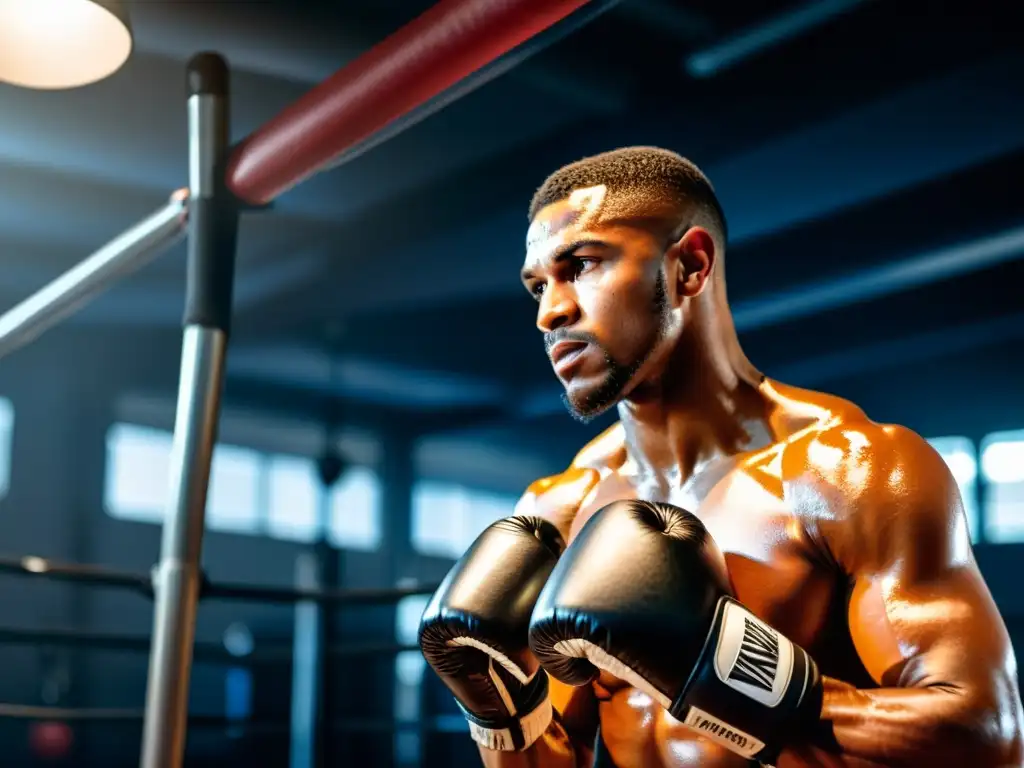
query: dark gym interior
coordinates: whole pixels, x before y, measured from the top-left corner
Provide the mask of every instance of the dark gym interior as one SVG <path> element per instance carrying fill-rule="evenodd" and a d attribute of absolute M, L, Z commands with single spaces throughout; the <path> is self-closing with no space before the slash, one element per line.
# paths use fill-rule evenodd
<path fill-rule="evenodd" d="M 934 442 L 960 483 L 980 565 L 1018 648 L 1024 637 L 1024 597 L 1017 582 L 1024 549 L 1024 227 L 1019 180 L 1024 176 L 1024 52 L 1009 3 L 622 0 L 499 76 L 407 129 L 242 217 L 231 342 L 203 547 L 204 574 L 214 583 L 349 590 L 434 585 L 484 526 L 509 513 L 530 481 L 559 471 L 612 417 L 581 426 L 566 413 L 534 322 L 535 306 L 519 282 L 530 195 L 551 170 L 591 153 L 629 144 L 668 146 L 701 165 L 715 185 L 730 223 L 729 292 L 742 342 L 754 362 L 775 380 L 847 396 L 877 421 L 904 424 Z M 186 246 L 181 244 L 0 364 L 0 622 L 0 707 L 46 707 L 35 717 L 0 717 L 0 740 L 7 765 L 137 766 L 153 609 L 146 591 L 25 576 L 27 555 L 146 575 L 158 559 L 179 374 Z M 316 84 L 428 8 L 429 0 L 131 3 L 135 47 L 125 67 L 104 81 L 63 92 L 0 85 L 0 221 L 2 310 L 14 305 L 154 209 L 188 179 L 184 63 L 197 51 L 216 50 L 232 65 L 232 140 L 242 139 Z M 454 702 L 411 646 L 426 597 L 413 595 L 394 605 L 203 599 L 198 612 L 186 765 L 474 766 L 479 761 Z M 341 458 L 337 481 L 324 488 L 320 475 L 330 457 Z M 302 709 L 316 699 L 321 718 Z"/>

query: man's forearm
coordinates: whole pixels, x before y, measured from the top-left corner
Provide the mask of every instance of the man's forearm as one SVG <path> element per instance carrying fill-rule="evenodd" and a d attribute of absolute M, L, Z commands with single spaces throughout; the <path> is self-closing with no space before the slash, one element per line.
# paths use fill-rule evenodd
<path fill-rule="evenodd" d="M 777 768 L 800 768 L 813 765 L 834 768 L 866 768 L 870 766 L 927 765 L 933 767 L 1001 768 L 1018 765 L 1021 759 L 1020 735 L 1015 726 L 1016 717 L 1001 717 L 995 708 L 971 701 L 969 694 L 946 687 L 859 689 L 826 677 L 821 718 L 824 734 L 813 746 L 787 749 L 778 761 Z"/>
<path fill-rule="evenodd" d="M 542 736 L 527 749 L 520 752 L 498 751 L 480 747 L 479 751 L 485 768 L 582 768 L 590 765 L 592 760 L 591 747 L 574 743 L 561 723 L 556 718 L 549 726 Z"/>

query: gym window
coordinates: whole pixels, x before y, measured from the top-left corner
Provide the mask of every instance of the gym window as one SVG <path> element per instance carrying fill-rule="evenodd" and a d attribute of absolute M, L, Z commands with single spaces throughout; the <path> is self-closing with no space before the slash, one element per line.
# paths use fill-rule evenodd
<path fill-rule="evenodd" d="M 308 542 L 315 541 L 321 509 L 319 484 L 313 463 L 301 457 L 280 455 L 269 457 L 267 464 L 267 533 L 274 538 Z"/>
<path fill-rule="evenodd" d="M 122 519 L 155 523 L 162 521 L 168 489 L 171 447 L 171 434 L 163 431 L 127 424 L 115 424 L 108 432 L 106 440 L 106 460 L 104 490 L 104 507 L 111 516 Z"/>
<path fill-rule="evenodd" d="M 0 396 L 0 497 L 6 496 L 9 489 L 11 472 L 11 460 L 14 423 L 14 407 L 11 400 Z"/>
<path fill-rule="evenodd" d="M 927 440 L 945 461 L 959 488 L 972 541 L 977 543 L 979 530 L 978 507 L 978 488 L 977 484 L 978 466 L 977 454 L 974 443 L 968 437 L 958 436 L 947 436 Z"/>
<path fill-rule="evenodd" d="M 334 489 L 330 497 L 328 538 L 331 543 L 339 547 L 368 551 L 375 550 L 379 545 L 382 537 L 380 511 L 382 507 L 381 487 L 378 475 L 365 467 L 356 467 L 348 470 Z M 374 514 L 368 514 L 366 510 L 374 510 Z"/>
<path fill-rule="evenodd" d="M 992 433 L 983 440 L 980 452 L 981 475 L 986 485 L 985 504 L 985 534 L 987 539 L 994 543 L 1024 542 L 1024 430 L 1013 431 Z"/>
<path fill-rule="evenodd" d="M 244 533 L 255 533 L 259 529 L 261 506 L 260 492 L 261 456 L 255 451 L 235 446 L 218 444 L 214 449 L 207 500 L 206 527 L 211 530 Z"/>
<path fill-rule="evenodd" d="M 418 552 L 427 555 L 454 559 L 461 556 L 483 529 L 498 519 L 512 515 L 517 501 L 516 497 L 491 493 L 468 488 L 455 484 L 430 481 L 420 481 L 415 484 L 412 493 L 411 539 L 413 548 Z"/>
<path fill-rule="evenodd" d="M 328 540 L 337 547 L 359 550 L 375 550 L 380 544 L 381 499 L 379 477 L 367 467 L 350 468 L 328 496 L 323 493 L 312 458 L 266 453 L 239 446 L 218 444 L 213 453 L 206 521 L 208 530 L 263 535 L 282 540 L 309 542 L 317 539 L 324 520 Z M 107 434 L 104 508 L 113 518 L 157 524 L 163 521 L 168 497 L 172 439 L 171 432 L 133 424 L 119 423 L 112 426 Z"/>
<path fill-rule="evenodd" d="M 398 722 L 418 722 L 422 720 L 423 714 L 421 707 L 423 677 L 426 670 L 426 661 L 420 651 L 399 651 L 395 663 L 395 685 L 393 703 L 393 717 Z M 419 622 L 429 598 L 417 595 L 404 598 L 396 605 L 396 642 L 405 645 L 415 645 L 417 641 Z M 395 734 L 393 748 L 396 765 L 419 765 L 422 747 L 422 735 L 415 730 L 398 730 Z"/>
<path fill-rule="evenodd" d="M 419 623 L 430 596 L 422 595 L 414 595 L 400 599 L 396 608 L 396 642 L 403 645 L 413 645 L 417 644 Z M 424 655 L 417 651 L 399 651 L 396 661 L 396 676 L 400 684 L 411 686 L 420 685 L 425 667 Z"/>

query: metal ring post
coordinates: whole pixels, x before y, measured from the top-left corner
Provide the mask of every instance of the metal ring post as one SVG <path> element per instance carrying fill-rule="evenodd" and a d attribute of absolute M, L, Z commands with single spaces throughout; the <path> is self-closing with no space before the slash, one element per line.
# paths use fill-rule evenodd
<path fill-rule="evenodd" d="M 27 344 L 86 305 L 125 276 L 141 268 L 178 240 L 184 229 L 188 214 L 188 195 L 184 189 L 173 194 L 165 206 L 117 237 L 36 292 L 0 316 L 0 358 Z"/>
<path fill-rule="evenodd" d="M 155 608 L 141 758 L 142 768 L 180 768 L 183 762 L 187 721 L 188 694 L 197 604 L 201 579 L 200 561 L 210 469 L 218 422 L 231 309 L 238 217 L 238 205 L 224 189 L 223 174 L 228 145 L 228 74 L 226 62 L 216 54 L 198 54 L 188 64 L 189 161 L 191 199 L 187 283 L 182 356 L 171 465 L 169 500 L 163 530 L 160 562 L 154 574 Z"/>

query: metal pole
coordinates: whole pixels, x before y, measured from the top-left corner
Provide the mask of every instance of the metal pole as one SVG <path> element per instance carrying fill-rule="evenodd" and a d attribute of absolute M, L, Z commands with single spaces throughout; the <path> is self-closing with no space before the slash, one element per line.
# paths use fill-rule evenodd
<path fill-rule="evenodd" d="M 294 612 L 291 707 L 290 750 L 289 768 L 311 768 L 323 764 L 318 743 L 325 659 L 323 637 L 325 614 L 324 606 L 311 601 L 297 603 Z M 302 552 L 297 559 L 295 566 L 295 586 L 301 589 L 318 589 L 324 587 L 321 560 L 315 552 Z"/>
<path fill-rule="evenodd" d="M 0 316 L 0 358 L 37 338 L 40 334 L 72 314 L 122 278 L 144 266 L 177 240 L 184 230 L 188 212 L 188 190 L 179 190 L 174 193 L 166 205 L 89 256 L 41 289 Z"/>
<path fill-rule="evenodd" d="M 228 147 L 228 74 L 226 62 L 215 54 L 198 54 L 188 64 L 191 213 L 190 218 L 187 287 L 181 367 L 171 466 L 169 503 L 163 530 L 160 562 L 154 574 L 155 607 L 141 761 L 142 768 L 180 768 L 183 763 L 187 722 L 188 694 L 195 621 L 201 578 L 201 552 L 210 469 L 217 428 L 229 330 L 239 207 L 225 191 L 222 175 Z"/>

